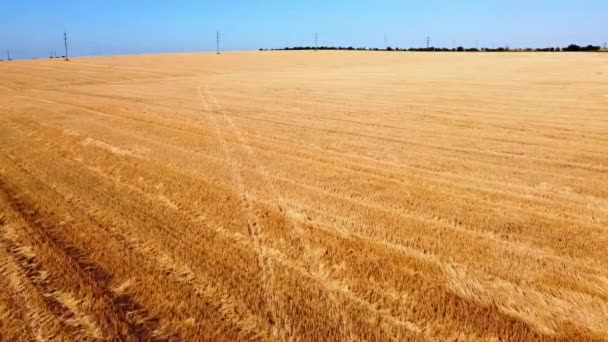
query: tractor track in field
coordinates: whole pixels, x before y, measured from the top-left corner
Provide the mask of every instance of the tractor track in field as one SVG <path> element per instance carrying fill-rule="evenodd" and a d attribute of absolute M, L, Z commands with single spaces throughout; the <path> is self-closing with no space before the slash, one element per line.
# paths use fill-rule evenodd
<path fill-rule="evenodd" d="M 216 136 L 220 143 L 222 152 L 230 165 L 231 177 L 235 183 L 235 189 L 240 197 L 242 202 L 242 210 L 247 219 L 248 233 L 258 257 L 258 264 L 262 271 L 262 279 L 265 287 L 264 292 L 269 317 L 275 330 L 273 333 L 276 337 L 286 337 L 290 335 L 290 329 L 289 324 L 286 320 L 286 315 L 281 312 L 282 311 L 273 295 L 276 284 L 272 263 L 269 256 L 267 256 L 262 243 L 263 226 L 252 205 L 251 201 L 248 197 L 240 171 L 227 145 L 225 133 L 219 124 L 215 116 L 217 112 L 217 108 L 211 108 L 208 99 L 209 94 L 207 85 L 203 93 L 199 85 L 197 91 L 201 104 L 207 112 Z"/>

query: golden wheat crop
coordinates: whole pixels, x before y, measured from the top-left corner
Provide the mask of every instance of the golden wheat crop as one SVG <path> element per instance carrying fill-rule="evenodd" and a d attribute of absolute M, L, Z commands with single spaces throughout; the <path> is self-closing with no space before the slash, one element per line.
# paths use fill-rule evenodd
<path fill-rule="evenodd" d="M 431 340 L 464 339 L 553 340 L 608 339 L 608 54 L 506 53 L 502 54 L 327 52 L 311 51 L 104 57 L 0 63 L 0 340 L 331 340 Z"/>

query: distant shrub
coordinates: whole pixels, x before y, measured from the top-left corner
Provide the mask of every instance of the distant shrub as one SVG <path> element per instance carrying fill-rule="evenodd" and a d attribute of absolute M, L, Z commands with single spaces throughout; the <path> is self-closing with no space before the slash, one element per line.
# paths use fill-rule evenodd
<path fill-rule="evenodd" d="M 576 51 L 598 51 L 602 48 L 600 46 L 596 46 L 590 45 L 583 47 L 579 46 L 575 44 L 570 44 L 569 46 L 563 49 L 563 51 L 575 52 Z"/>
<path fill-rule="evenodd" d="M 563 51 L 580 51 L 581 47 L 575 44 L 570 44 L 569 46 L 563 49 Z"/>

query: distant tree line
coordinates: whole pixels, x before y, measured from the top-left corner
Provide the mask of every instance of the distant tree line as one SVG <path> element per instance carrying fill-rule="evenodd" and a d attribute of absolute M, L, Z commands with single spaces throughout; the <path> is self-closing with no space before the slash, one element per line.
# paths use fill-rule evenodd
<path fill-rule="evenodd" d="M 401 48 L 397 47 L 377 48 L 355 47 L 350 46 L 346 47 L 321 46 L 317 47 L 306 46 L 302 47 L 288 47 L 277 49 L 259 49 L 260 51 L 301 50 L 337 50 L 360 51 L 393 51 L 442 52 L 508 52 L 512 51 L 517 52 L 568 52 L 591 51 L 600 51 L 602 47 L 593 45 L 583 46 L 572 44 L 566 47 L 526 48 L 517 48 L 513 49 L 508 47 L 488 48 L 465 48 L 461 46 L 452 49 L 443 47 L 443 48 L 436 47 L 422 48 Z"/>
<path fill-rule="evenodd" d="M 600 46 L 596 46 L 590 45 L 584 47 L 573 44 L 572 44 L 562 50 L 565 51 L 597 51 L 601 50 L 601 47 Z"/>

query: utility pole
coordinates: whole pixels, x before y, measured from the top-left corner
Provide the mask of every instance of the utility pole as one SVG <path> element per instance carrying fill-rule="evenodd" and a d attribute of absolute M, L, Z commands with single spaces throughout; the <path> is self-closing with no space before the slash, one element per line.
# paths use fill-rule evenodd
<path fill-rule="evenodd" d="M 318 34 L 319 33 L 315 32 L 315 51 L 319 50 L 318 49 Z"/>
<path fill-rule="evenodd" d="M 11 51 L 7 50 L 7 59 L 8 61 L 12 61 L 11 57 L 10 56 L 10 52 Z"/>
<path fill-rule="evenodd" d="M 68 45 L 67 34 L 68 33 L 64 32 L 64 36 L 65 52 L 65 61 L 69 61 L 68 49 Z"/>
<path fill-rule="evenodd" d="M 388 44 L 387 35 L 385 32 L 384 37 L 384 42 L 385 48 L 388 48 Z"/>
<path fill-rule="evenodd" d="M 428 35 L 426 41 L 427 50 L 431 49 L 430 48 L 430 38 Z"/>
<path fill-rule="evenodd" d="M 220 54 L 220 34 L 218 30 L 216 33 L 216 40 L 217 50 L 217 54 Z"/>

